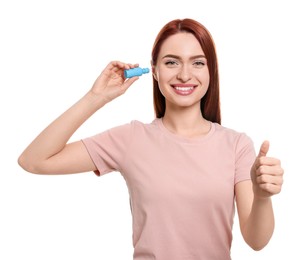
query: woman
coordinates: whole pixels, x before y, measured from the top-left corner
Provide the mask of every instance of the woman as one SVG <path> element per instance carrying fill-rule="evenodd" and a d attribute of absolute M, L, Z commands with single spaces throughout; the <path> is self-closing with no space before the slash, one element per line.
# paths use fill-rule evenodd
<path fill-rule="evenodd" d="M 93 171 L 99 176 L 112 171 L 119 171 L 125 179 L 130 194 L 133 224 L 134 259 L 182 260 L 191 259 L 230 259 L 230 253 L 235 200 L 239 219 L 241 232 L 246 242 L 255 250 L 260 250 L 269 242 L 274 229 L 274 220 L 271 196 L 280 192 L 283 180 L 283 170 L 278 159 L 267 157 L 269 146 L 268 141 L 264 141 L 256 157 L 253 143 L 247 135 L 221 126 L 218 72 L 216 52 L 212 38 L 205 27 L 192 19 L 172 20 L 162 28 L 157 37 L 152 52 L 152 64 L 154 96 L 155 120 L 149 124 L 134 121 L 111 129 L 95 136 L 68 144 L 69 138 L 90 116 L 109 102 L 124 93 L 139 77 L 125 79 L 123 71 L 139 65 L 116 61 L 110 62 L 97 79 L 88 93 L 46 128 L 25 150 L 19 158 L 19 165 L 29 172 L 41 174 L 63 174 Z"/>

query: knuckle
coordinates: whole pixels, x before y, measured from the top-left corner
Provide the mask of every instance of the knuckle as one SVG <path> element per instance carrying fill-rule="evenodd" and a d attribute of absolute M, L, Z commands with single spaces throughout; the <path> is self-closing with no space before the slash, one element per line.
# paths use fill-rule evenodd
<path fill-rule="evenodd" d="M 265 157 L 260 157 L 258 160 L 259 165 L 265 164 L 264 163 L 264 161 Z"/>
<path fill-rule="evenodd" d="M 262 189 L 263 189 L 269 192 L 271 190 L 272 186 L 270 183 L 262 183 L 264 184 L 260 184 L 262 185 Z"/>
<path fill-rule="evenodd" d="M 259 165 L 258 172 L 260 174 L 266 173 L 266 166 L 262 165 L 260 167 Z"/>

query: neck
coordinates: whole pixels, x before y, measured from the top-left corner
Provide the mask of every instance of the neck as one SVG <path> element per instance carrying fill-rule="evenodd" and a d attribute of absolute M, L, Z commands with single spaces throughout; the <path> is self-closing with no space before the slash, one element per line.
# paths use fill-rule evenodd
<path fill-rule="evenodd" d="M 164 111 L 166 112 L 162 120 L 165 127 L 170 131 L 181 136 L 192 137 L 204 135 L 208 133 L 210 129 L 210 122 L 203 118 L 202 114 L 200 109 L 196 110 L 185 108 L 182 108 L 174 110 L 173 109 Z"/>

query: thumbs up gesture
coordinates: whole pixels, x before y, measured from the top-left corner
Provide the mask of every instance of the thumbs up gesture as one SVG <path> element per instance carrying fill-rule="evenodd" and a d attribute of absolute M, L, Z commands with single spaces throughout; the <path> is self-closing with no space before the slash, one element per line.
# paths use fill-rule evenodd
<path fill-rule="evenodd" d="M 251 179 L 252 179 L 254 195 L 260 198 L 267 198 L 271 196 L 280 192 L 283 182 L 283 178 L 284 170 L 282 169 L 280 160 L 270 157 L 266 157 L 269 149 L 269 141 L 264 141 L 261 146 L 260 150 L 254 163 L 251 170 Z"/>

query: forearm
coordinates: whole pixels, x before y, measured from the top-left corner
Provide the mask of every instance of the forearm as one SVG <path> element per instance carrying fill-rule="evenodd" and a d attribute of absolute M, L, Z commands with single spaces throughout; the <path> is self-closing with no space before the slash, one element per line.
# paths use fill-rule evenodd
<path fill-rule="evenodd" d="M 250 215 L 242 227 L 243 236 L 246 242 L 255 250 L 260 250 L 266 246 L 272 236 L 274 229 L 274 217 L 271 198 L 263 198 L 265 199 L 254 198 Z"/>
<path fill-rule="evenodd" d="M 18 162 L 23 169 L 33 173 L 61 173 L 82 172 L 88 170 L 93 170 L 95 166 L 92 161 L 84 147 L 80 141 L 66 145 L 68 141 L 73 134 L 90 116 L 107 103 L 121 95 L 139 78 L 137 77 L 130 78 L 126 80 L 123 73 L 125 69 L 137 67 L 137 64 L 128 64 L 117 61 L 111 61 L 98 77 L 94 83 L 91 89 L 86 95 L 49 125 L 46 129 L 41 132 L 19 157 Z"/>
<path fill-rule="evenodd" d="M 19 158 L 19 164 L 25 168 L 29 168 L 29 170 L 36 165 L 46 160 L 56 154 L 60 152 L 65 146 L 70 138 L 77 129 L 93 114 L 106 103 L 98 99 L 95 95 L 90 92 L 89 91 L 86 95 L 55 120 L 36 137 L 33 141 L 24 151 Z"/>

